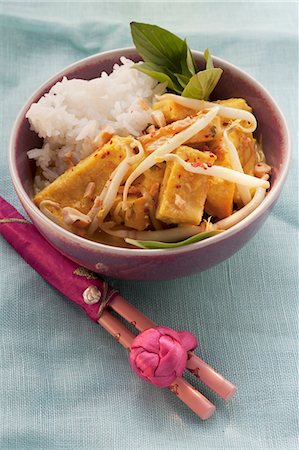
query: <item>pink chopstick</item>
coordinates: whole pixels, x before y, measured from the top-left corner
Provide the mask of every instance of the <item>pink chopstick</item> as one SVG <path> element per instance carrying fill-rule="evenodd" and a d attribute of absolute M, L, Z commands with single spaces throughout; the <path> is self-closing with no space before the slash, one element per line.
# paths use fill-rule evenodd
<path fill-rule="evenodd" d="M 216 409 L 213 404 L 190 384 L 181 377 L 177 377 L 173 383 L 169 387 L 170 391 L 176 394 L 178 398 L 182 401 L 191 409 L 203 420 L 209 419 Z M 133 340 L 135 336 L 132 332 L 128 330 L 126 326 L 121 322 L 106 309 L 98 321 L 99 324 L 115 338 L 122 345 L 129 351 Z M 130 321 L 131 323 L 135 321 Z"/>
<path fill-rule="evenodd" d="M 221 397 L 226 400 L 230 399 L 236 391 L 236 387 L 231 382 L 227 380 L 210 366 L 192 352 L 189 352 L 189 357 L 186 368 L 197 378 L 200 380 Z M 111 308 L 126 320 L 136 327 L 140 332 L 157 325 L 137 309 L 126 301 L 124 298 L 119 295 L 113 299 L 110 305 Z"/>
<path fill-rule="evenodd" d="M 3 236 L 25 260 L 29 264 L 48 282 L 82 308 L 92 320 L 97 322 L 101 325 L 111 334 L 128 350 L 132 350 L 130 354 L 130 363 L 133 370 L 132 360 L 136 351 L 136 347 L 133 341 L 137 340 L 144 333 L 158 333 L 157 329 L 164 327 L 155 327 L 155 323 L 131 305 L 125 300 L 110 286 L 99 277 L 65 257 L 48 243 L 31 223 L 26 220 L 13 206 L 0 197 L 0 232 Z M 181 350 L 185 348 L 180 336 L 184 333 L 185 338 L 189 339 L 189 343 L 185 350 L 188 357 L 185 367 L 196 377 L 200 379 L 215 392 L 226 400 L 232 396 L 236 389 L 230 382 L 226 380 L 207 364 L 189 350 L 195 348 L 196 339 L 186 331 L 178 332 L 167 328 L 167 333 L 176 333 L 177 345 L 181 346 Z M 174 393 L 200 417 L 205 420 L 212 415 L 215 410 L 215 406 L 182 377 L 172 378 L 169 384 L 156 384 L 160 386 L 167 386 Z M 112 313 L 111 309 L 141 332 L 137 337 Z M 147 381 L 155 383 L 151 378 L 146 377 Z M 182 370 L 173 372 L 181 374 Z M 142 376 L 134 369 L 138 376 Z"/>

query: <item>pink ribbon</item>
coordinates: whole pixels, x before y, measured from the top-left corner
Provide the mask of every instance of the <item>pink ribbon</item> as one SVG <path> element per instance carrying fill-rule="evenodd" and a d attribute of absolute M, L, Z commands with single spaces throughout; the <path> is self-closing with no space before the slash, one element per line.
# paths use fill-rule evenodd
<path fill-rule="evenodd" d="M 197 339 L 190 333 L 186 331 L 176 331 L 166 327 L 160 326 L 148 329 L 139 334 L 133 341 L 129 358 L 130 364 L 135 373 L 144 380 L 160 387 L 167 387 L 171 385 L 177 377 L 181 377 L 186 367 L 188 351 L 194 350 L 197 346 Z"/>
<path fill-rule="evenodd" d="M 21 256 L 29 264 L 47 281 L 62 293 L 80 306 L 93 321 L 97 322 L 103 311 L 118 293 L 103 280 L 94 273 L 82 267 L 65 257 L 44 239 L 34 226 L 28 221 L 10 204 L 0 197 L 0 233 Z M 86 294 L 90 288 L 92 292 L 97 291 L 99 299 L 94 303 L 88 302 Z"/>

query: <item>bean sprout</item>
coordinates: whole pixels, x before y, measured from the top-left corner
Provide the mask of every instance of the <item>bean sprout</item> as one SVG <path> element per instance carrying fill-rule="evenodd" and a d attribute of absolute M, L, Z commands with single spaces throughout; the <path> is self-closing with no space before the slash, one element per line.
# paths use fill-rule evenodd
<path fill-rule="evenodd" d="M 138 166 L 131 174 L 126 181 L 124 190 L 123 195 L 123 209 L 126 209 L 126 204 L 127 200 L 128 190 L 130 186 L 135 180 L 139 176 L 144 172 L 154 166 L 157 158 L 169 153 L 173 151 L 181 145 L 190 139 L 196 134 L 207 126 L 217 114 L 220 106 L 212 105 L 215 107 L 210 110 L 203 116 L 201 116 L 191 125 L 176 135 L 170 138 L 167 142 L 157 149 L 150 154 L 145 160 L 141 162 Z"/>
<path fill-rule="evenodd" d="M 235 170 L 220 166 L 215 165 L 210 167 L 204 163 L 189 163 L 183 160 L 182 158 L 175 154 L 168 154 L 161 157 L 157 158 L 157 162 L 166 161 L 173 161 L 177 162 L 183 166 L 185 170 L 191 172 L 209 176 L 213 176 L 221 178 L 228 181 L 252 188 L 264 187 L 262 188 L 267 189 L 270 187 L 270 183 L 265 180 L 239 172 Z"/>
<path fill-rule="evenodd" d="M 165 94 L 161 96 L 156 96 L 157 100 L 171 99 L 176 103 L 191 109 L 198 111 L 200 111 L 206 108 L 210 108 L 215 106 L 219 107 L 218 115 L 221 117 L 231 119 L 238 119 L 246 121 L 250 123 L 250 126 L 246 127 L 240 126 L 241 130 L 249 133 L 255 131 L 257 126 L 257 122 L 255 116 L 248 111 L 243 110 L 236 108 L 229 107 L 217 104 L 218 103 L 209 102 L 202 100 L 198 100 L 180 96 L 173 94 Z"/>

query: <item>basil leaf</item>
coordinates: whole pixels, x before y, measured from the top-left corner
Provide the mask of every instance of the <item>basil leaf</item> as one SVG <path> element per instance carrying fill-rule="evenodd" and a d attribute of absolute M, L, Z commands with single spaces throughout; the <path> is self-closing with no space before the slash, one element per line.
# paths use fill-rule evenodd
<path fill-rule="evenodd" d="M 196 63 L 192 53 L 190 49 L 191 48 L 188 48 L 186 60 L 187 60 L 187 63 L 188 67 L 192 74 L 193 75 L 198 72 L 198 68 L 197 63 Z"/>
<path fill-rule="evenodd" d="M 185 84 L 182 88 L 181 84 L 178 79 L 176 75 L 178 75 L 177 74 L 170 70 L 166 67 L 164 65 L 163 70 L 163 72 L 170 77 L 173 83 L 175 88 L 176 88 L 176 92 L 178 92 L 181 94 L 182 91 L 185 86 Z"/>
<path fill-rule="evenodd" d="M 150 62 L 160 66 L 166 66 L 171 70 L 178 73 L 180 69 L 180 59 L 184 43 L 184 41 L 169 31 L 155 25 L 135 22 L 131 22 L 130 26 L 133 41 L 138 52 L 145 62 Z"/>
<path fill-rule="evenodd" d="M 173 91 L 180 94 L 182 92 L 182 88 L 179 83 L 175 82 L 169 75 L 164 72 L 164 68 L 155 65 L 151 63 L 145 62 L 147 63 L 138 64 L 134 65 L 133 68 L 142 72 L 146 74 L 160 82 L 160 83 L 167 82 L 167 87 Z"/>
<path fill-rule="evenodd" d="M 160 82 L 167 82 L 167 87 L 171 90 L 183 96 L 188 97 L 207 100 L 218 82 L 223 71 L 219 68 L 214 68 L 212 59 L 208 49 L 205 50 L 204 55 L 206 62 L 206 69 L 202 71 L 198 72 L 198 68 L 191 51 L 186 42 L 167 30 L 155 25 L 135 22 L 131 22 L 131 32 L 134 43 L 138 52 L 145 62 L 141 65 L 133 66 L 138 70 L 145 73 Z"/>
<path fill-rule="evenodd" d="M 176 248 L 195 243 L 213 236 L 218 234 L 222 232 L 221 230 L 215 230 L 213 231 L 203 232 L 190 237 L 182 241 L 174 243 L 169 243 L 157 241 L 151 241 L 137 240 L 126 238 L 125 241 L 130 244 L 144 249 L 159 249 Z"/>
<path fill-rule="evenodd" d="M 175 73 L 174 75 L 183 89 L 180 90 L 182 91 L 189 82 L 190 78 L 190 76 L 187 76 L 180 74 Z"/>
<path fill-rule="evenodd" d="M 195 74 L 198 69 L 194 60 L 190 49 L 187 44 L 186 39 L 183 42 L 183 46 L 181 56 L 181 73 L 189 78 L 193 75 Z"/>
<path fill-rule="evenodd" d="M 197 74 L 193 75 L 189 82 L 183 91 L 182 96 L 191 98 L 208 100 L 211 93 L 213 91 L 219 80 L 223 71 L 219 68 L 211 68 L 198 72 Z"/>
<path fill-rule="evenodd" d="M 206 61 L 206 69 L 210 69 L 214 68 L 214 65 L 208 48 L 207 48 L 204 53 L 204 57 Z"/>

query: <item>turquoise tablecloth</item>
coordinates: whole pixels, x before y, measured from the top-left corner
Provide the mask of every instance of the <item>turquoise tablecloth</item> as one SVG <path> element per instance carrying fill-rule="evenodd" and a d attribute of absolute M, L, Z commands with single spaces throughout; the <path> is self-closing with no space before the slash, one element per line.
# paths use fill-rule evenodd
<path fill-rule="evenodd" d="M 200 342 L 199 354 L 239 387 L 236 397 L 227 404 L 203 387 L 202 391 L 217 405 L 216 414 L 208 422 L 202 422 L 167 390 L 160 390 L 141 381 L 131 373 L 126 353 L 106 332 L 92 322 L 74 305 L 47 284 L 1 238 L 0 304 L 0 448 L 5 449 L 203 449 L 295 449 L 297 441 L 297 407 L 298 379 L 295 371 L 298 332 L 297 327 L 298 267 L 296 247 L 297 227 L 297 186 L 298 28 L 298 8 L 296 2 L 156 3 L 27 2 L 0 2 L 0 47 L 1 195 L 21 209 L 10 181 L 6 157 L 10 130 L 18 110 L 36 87 L 54 73 L 74 61 L 100 51 L 131 45 L 128 23 L 132 20 L 156 23 L 187 37 L 191 47 L 201 50 L 208 46 L 213 53 L 236 64 L 256 78 L 273 94 L 287 118 L 294 147 L 292 168 L 280 199 L 263 228 L 249 244 L 230 259 L 204 273 L 173 281 L 155 283 L 114 281 L 114 285 L 134 304 L 160 324 L 180 329 L 185 328 L 197 335 Z"/>

